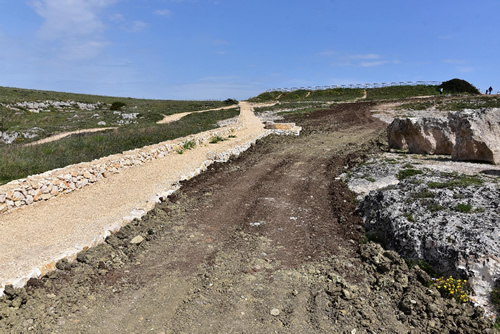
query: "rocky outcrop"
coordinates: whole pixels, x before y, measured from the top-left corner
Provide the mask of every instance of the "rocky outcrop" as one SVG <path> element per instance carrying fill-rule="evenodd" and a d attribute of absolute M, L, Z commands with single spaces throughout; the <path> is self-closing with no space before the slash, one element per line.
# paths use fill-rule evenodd
<path fill-rule="evenodd" d="M 500 191 L 496 180 L 480 176 L 467 176 L 451 173 L 427 172 L 418 175 L 418 182 L 415 176 L 402 180 L 396 185 L 370 192 L 360 203 L 359 210 L 365 220 L 365 226 L 368 238 L 379 241 L 388 248 L 397 251 L 401 256 L 415 261 L 424 260 L 443 275 L 449 275 L 469 279 L 474 292 L 473 300 L 488 308 L 490 291 L 500 279 Z"/>
<path fill-rule="evenodd" d="M 396 118 L 387 128 L 389 147 L 397 149 L 408 149 L 409 153 L 426 154 L 435 154 L 452 155 L 452 160 L 479 161 L 500 164 L 500 109 L 494 107 L 493 109 L 467 110 L 460 112 L 452 112 L 448 114 L 448 118 L 439 117 L 413 118 Z"/>
<path fill-rule="evenodd" d="M 500 108 L 493 109 L 471 110 L 466 110 L 461 112 L 449 113 L 450 125 L 456 136 L 456 144 L 453 149 L 452 155 L 452 159 L 457 160 L 465 160 L 482 161 L 500 165 Z"/>
<path fill-rule="evenodd" d="M 395 119 L 389 126 L 387 130 L 389 145 L 391 148 L 402 149 L 408 149 L 410 153 L 425 154 L 451 154 L 455 142 L 454 135 L 450 129 L 447 118 L 437 117 L 435 118 L 415 118 Z"/>

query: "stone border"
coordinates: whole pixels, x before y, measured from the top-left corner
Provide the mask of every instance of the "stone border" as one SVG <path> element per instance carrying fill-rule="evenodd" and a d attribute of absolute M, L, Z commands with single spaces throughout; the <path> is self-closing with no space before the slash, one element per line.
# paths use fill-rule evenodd
<path fill-rule="evenodd" d="M 171 154 L 176 154 L 186 142 L 193 141 L 198 145 L 208 143 L 213 136 L 227 136 L 243 125 L 241 123 L 234 126 L 208 131 L 132 150 L 87 162 L 80 163 L 49 171 L 22 179 L 12 181 L 0 187 L 0 214 L 39 202 L 49 200 L 55 197 L 73 192 L 116 174 L 124 169 L 141 165 L 150 161 L 165 157 Z"/>
<path fill-rule="evenodd" d="M 177 153 L 176 150 L 181 149 L 186 142 L 193 141 L 198 145 L 208 142 L 215 136 L 230 136 L 235 130 L 244 127 L 244 122 L 240 121 L 233 126 L 212 130 L 157 144 L 98 159 L 91 162 L 81 163 L 50 171 L 24 179 L 13 181 L 0 187 L 0 196 L 5 196 L 5 204 L 7 196 L 24 196 L 19 206 L 14 206 L 9 210 L 14 210 L 59 196 L 75 191 L 118 173 L 123 169 L 141 165 L 148 162 Z M 240 145 L 219 153 L 209 152 L 205 161 L 188 175 L 182 175 L 177 182 L 167 189 L 150 197 L 145 204 L 133 210 L 126 216 L 104 227 L 100 234 L 95 237 L 89 244 L 61 252 L 60 256 L 37 268 L 32 268 L 28 274 L 11 282 L 0 282 L 0 296 L 3 295 L 5 284 L 12 284 L 16 289 L 24 286 L 30 278 L 42 276 L 56 269 L 56 263 L 61 260 L 74 261 L 80 251 L 93 247 L 104 242 L 107 237 L 135 219 L 140 219 L 157 204 L 180 188 L 180 182 L 189 179 L 200 174 L 215 162 L 225 162 L 245 151 L 258 140 L 272 134 L 300 136 L 301 127 L 293 126 L 292 129 L 266 129 L 260 134 Z M 36 202 L 33 198 L 39 193 L 42 193 Z M 25 199 L 32 195 L 33 201 Z M 61 192 L 59 187 L 64 187 Z M 44 193 L 50 195 L 44 197 Z"/>

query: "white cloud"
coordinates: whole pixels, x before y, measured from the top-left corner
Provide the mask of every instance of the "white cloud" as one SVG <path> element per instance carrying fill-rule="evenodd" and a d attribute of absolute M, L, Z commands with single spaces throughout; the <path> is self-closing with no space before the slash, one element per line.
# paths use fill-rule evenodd
<path fill-rule="evenodd" d="M 460 66 L 456 68 L 462 73 L 470 73 L 475 71 L 475 68 L 471 66 Z"/>
<path fill-rule="evenodd" d="M 59 56 L 63 59 L 71 61 L 91 59 L 97 57 L 109 43 L 103 40 L 99 40 L 76 40 L 66 41 L 61 52 Z"/>
<path fill-rule="evenodd" d="M 162 16 L 169 17 L 173 14 L 172 13 L 170 10 L 166 9 L 159 9 L 155 11 L 154 14 Z"/>
<path fill-rule="evenodd" d="M 46 50 L 48 57 L 70 61 L 77 61 L 96 58 L 109 43 L 105 38 L 103 33 L 106 27 L 100 16 L 103 9 L 113 4 L 118 0 L 32 0 L 30 4 L 34 11 L 44 20 L 38 32 L 41 42 L 41 47 Z M 110 18 L 116 21 L 122 20 L 123 16 L 116 14 Z"/>
<path fill-rule="evenodd" d="M 100 33 L 105 29 L 104 22 L 97 16 L 100 10 L 116 2 L 113 0 L 35 0 L 31 2 L 32 9 L 45 20 L 39 32 L 41 37 L 45 39 L 52 40 L 68 36 L 83 35 L 90 35 Z"/>
<path fill-rule="evenodd" d="M 214 45 L 227 45 L 231 44 L 227 41 L 222 39 L 215 39 L 217 40 L 213 40 L 210 42 Z"/>
<path fill-rule="evenodd" d="M 464 60 L 456 59 L 446 59 L 441 62 L 454 65 L 462 65 L 466 63 Z"/>
<path fill-rule="evenodd" d="M 319 56 L 329 57 L 337 55 L 337 52 L 332 50 L 329 50 L 321 52 L 320 51 Z"/>
<path fill-rule="evenodd" d="M 117 23 L 126 21 L 125 20 L 125 19 L 123 15 L 119 13 L 115 14 L 114 14 L 110 16 L 109 20 L 112 22 L 116 22 Z"/>
<path fill-rule="evenodd" d="M 370 53 L 368 54 L 361 54 L 349 55 L 344 58 L 346 58 L 350 60 L 372 60 L 384 58 L 381 55 L 377 54 Z"/>
<path fill-rule="evenodd" d="M 146 30 L 147 25 L 145 22 L 141 21 L 133 21 L 128 29 L 125 30 L 132 32 L 136 32 L 143 31 L 145 28 Z"/>
<path fill-rule="evenodd" d="M 372 61 L 370 62 L 360 62 L 360 64 L 359 65 L 363 67 L 373 67 L 383 65 L 387 63 L 387 61 Z"/>

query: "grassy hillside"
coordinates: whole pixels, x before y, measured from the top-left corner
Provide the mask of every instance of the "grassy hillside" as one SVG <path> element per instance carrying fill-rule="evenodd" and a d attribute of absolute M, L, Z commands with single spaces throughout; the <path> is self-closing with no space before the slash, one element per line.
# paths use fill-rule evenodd
<path fill-rule="evenodd" d="M 164 115 L 215 108 L 227 105 L 225 101 L 186 101 L 137 99 L 126 97 L 113 97 L 34 90 L 0 87 L 0 130 L 17 131 L 25 131 L 36 127 L 38 136 L 32 139 L 22 138 L 17 140 L 24 143 L 53 135 L 58 133 L 83 129 L 116 126 L 141 125 L 147 126 L 153 124 L 157 121 L 162 119 Z M 76 103 L 58 109 L 52 105 L 44 108 L 39 112 L 33 112 L 32 108 L 26 105 L 26 102 L 46 102 L 44 101 L 59 102 L 76 102 L 88 104 L 94 104 L 95 109 L 87 110 Z M 111 104 L 118 102 L 125 105 L 118 110 L 110 110 Z"/>
<path fill-rule="evenodd" d="M 366 100 L 396 99 L 420 96 L 430 96 L 439 94 L 438 86 L 430 85 L 405 85 L 403 86 L 394 86 L 375 88 L 341 88 L 317 90 L 297 90 L 289 92 L 275 91 L 263 93 L 248 100 L 256 102 L 262 102 L 275 100 L 284 101 L 329 101 L 334 102 L 347 101 L 362 98 L 365 92 L 367 95 Z"/>
<path fill-rule="evenodd" d="M 19 138 L 12 144 L 0 143 L 0 184 L 76 163 L 88 161 L 109 155 L 216 128 L 218 121 L 236 116 L 240 113 L 237 107 L 230 109 L 191 114 L 174 123 L 159 125 L 155 123 L 166 115 L 215 108 L 227 105 L 238 101 L 187 101 L 138 99 L 100 96 L 0 87 L 0 131 L 15 132 L 38 128 L 36 138 Z M 29 142 L 62 132 L 100 127 L 116 127 L 118 129 L 84 135 L 72 136 L 57 141 L 35 146 L 24 146 Z M 33 105 L 25 102 L 44 102 L 42 101 L 64 102 L 62 107 L 57 103 L 47 104 L 37 112 L 33 112 Z M 122 107 L 111 108 L 112 104 Z M 105 122 L 104 126 L 98 123 Z M 87 109 L 90 105 L 92 110 Z"/>

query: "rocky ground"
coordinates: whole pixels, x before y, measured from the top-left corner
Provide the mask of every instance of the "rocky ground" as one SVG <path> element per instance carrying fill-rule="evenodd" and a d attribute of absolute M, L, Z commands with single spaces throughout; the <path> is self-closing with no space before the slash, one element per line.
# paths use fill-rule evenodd
<path fill-rule="evenodd" d="M 268 137 L 230 163 L 213 165 L 209 171 L 184 183 L 182 188 L 141 220 L 135 220 L 98 247 L 82 252 L 75 263 L 59 262 L 58 270 L 38 279 L 31 279 L 26 288 L 18 290 L 7 288 L 0 302 L 0 333 L 6 333 L 242 333 L 491 333 L 492 322 L 484 318 L 482 309 L 441 297 L 437 289 L 429 284 L 431 277 L 417 266 L 410 266 L 395 252 L 385 250 L 373 242 L 365 242 L 363 221 L 356 212 L 355 195 L 340 178 L 341 174 L 383 147 L 385 125 L 369 117 L 373 103 L 338 104 L 330 109 L 288 119 L 304 127 L 301 137 Z"/>

